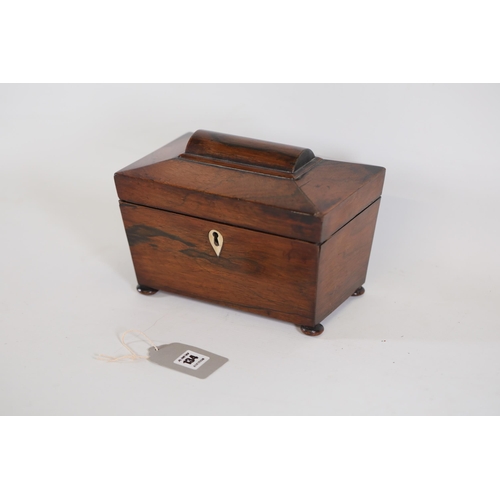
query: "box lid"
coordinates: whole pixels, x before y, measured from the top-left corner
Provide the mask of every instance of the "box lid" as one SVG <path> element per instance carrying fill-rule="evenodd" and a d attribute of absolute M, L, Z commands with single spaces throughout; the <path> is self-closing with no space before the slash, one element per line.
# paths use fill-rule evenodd
<path fill-rule="evenodd" d="M 244 138 L 231 135 L 199 130 L 193 134 L 188 133 L 115 174 L 115 181 L 119 198 L 123 201 L 269 233 L 320 244 L 381 196 L 385 170 L 381 167 L 326 160 L 318 157 L 309 149 Z"/>

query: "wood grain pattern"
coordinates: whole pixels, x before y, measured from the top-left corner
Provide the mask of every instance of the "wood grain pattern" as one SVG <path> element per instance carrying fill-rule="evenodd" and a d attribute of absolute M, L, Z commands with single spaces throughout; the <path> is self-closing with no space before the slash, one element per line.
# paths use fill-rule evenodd
<path fill-rule="evenodd" d="M 139 284 L 156 289 L 168 291 L 299 324 L 311 324 L 314 316 L 319 249 L 318 245 L 244 229 L 122 202 L 120 206 Z M 224 243 L 221 254 L 217 257 L 210 243 L 208 235 L 212 228 L 223 235 Z"/>
<path fill-rule="evenodd" d="M 320 251 L 315 322 L 319 323 L 348 298 L 365 282 L 368 265 L 380 200 L 377 200 L 349 223 L 336 232 L 329 240 L 321 245 Z"/>
<path fill-rule="evenodd" d="M 183 154 L 169 158 L 172 154 L 188 147 L 198 136 L 198 132 L 191 136 L 187 134 L 149 157 L 149 161 L 144 159 L 116 173 L 115 181 L 119 198 L 124 201 L 208 219 L 241 227 L 317 243 L 324 242 L 336 231 L 363 210 L 381 194 L 385 170 L 379 167 L 338 162 L 314 158 L 307 163 L 301 163 L 305 149 L 277 145 L 266 156 L 260 150 L 270 143 L 223 135 L 242 142 L 236 149 L 248 150 L 258 156 L 265 156 L 261 163 L 266 164 L 276 160 L 291 169 L 302 164 L 303 176 L 288 178 L 210 163 L 216 161 L 207 156 L 194 161 Z M 217 141 L 213 144 L 214 154 L 209 146 L 213 133 L 203 132 L 200 136 L 201 146 L 195 141 L 189 151 L 226 158 L 230 150 L 223 149 Z M 170 156 L 165 160 L 159 160 L 165 156 Z"/>
<path fill-rule="evenodd" d="M 184 152 L 188 142 L 192 135 L 192 133 L 186 133 L 173 141 L 126 167 L 119 172 L 136 169 L 170 159 L 177 157 Z"/>
<path fill-rule="evenodd" d="M 320 159 L 307 149 L 204 131 L 199 131 L 182 137 L 115 174 L 115 180 L 125 226 L 140 289 L 144 292 L 160 289 L 303 325 L 310 334 L 319 334 L 322 328 L 319 323 L 364 283 L 385 174 L 385 168 Z M 220 233 L 223 247 L 219 257 L 215 253 L 208 236 L 211 229 Z"/>
<path fill-rule="evenodd" d="M 325 241 L 340 228 L 351 220 L 377 199 L 381 195 L 385 174 L 385 168 L 376 166 L 321 160 L 314 168 L 296 182 L 302 191 L 315 205 L 322 218 L 322 228 L 320 241 Z"/>
<path fill-rule="evenodd" d="M 276 170 L 291 173 L 296 172 L 314 158 L 314 153 L 309 149 L 231 135 L 203 130 L 199 130 L 192 135 L 187 145 L 185 154 L 195 156 L 229 161 L 236 169 L 238 163 L 248 165 L 263 167 L 271 171 Z"/>
<path fill-rule="evenodd" d="M 315 208 L 292 180 L 271 177 L 207 165 L 201 165 L 178 159 L 174 159 L 136 170 L 121 172 L 115 175 L 115 179 L 119 198 L 124 201 L 208 219 L 269 233 L 314 242 L 321 238 L 321 219 L 316 216 Z"/>

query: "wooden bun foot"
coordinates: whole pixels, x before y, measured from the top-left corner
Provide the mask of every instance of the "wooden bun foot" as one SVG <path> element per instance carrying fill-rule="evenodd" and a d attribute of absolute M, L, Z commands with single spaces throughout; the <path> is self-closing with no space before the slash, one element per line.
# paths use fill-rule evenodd
<path fill-rule="evenodd" d="M 353 296 L 359 296 L 364 294 L 365 292 L 365 290 L 363 286 L 362 286 L 358 288 L 357 288 L 352 295 Z"/>
<path fill-rule="evenodd" d="M 157 293 L 158 290 L 153 288 L 138 284 L 136 288 L 138 292 L 144 295 L 152 295 L 156 293 Z"/>
<path fill-rule="evenodd" d="M 322 324 L 318 324 L 314 326 L 313 327 L 300 325 L 299 327 L 303 333 L 309 336 L 317 336 L 324 332 L 324 328 Z"/>

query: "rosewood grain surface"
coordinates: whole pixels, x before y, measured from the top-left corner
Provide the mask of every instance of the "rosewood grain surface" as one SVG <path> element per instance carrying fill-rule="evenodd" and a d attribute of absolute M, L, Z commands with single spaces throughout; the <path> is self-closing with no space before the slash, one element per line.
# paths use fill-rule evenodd
<path fill-rule="evenodd" d="M 177 160 L 154 165 L 147 170 L 158 170 L 162 176 L 172 176 L 168 183 L 146 177 L 148 173 L 136 172 L 134 176 L 120 175 L 115 178 L 120 200 L 202 218 L 232 225 L 312 242 L 318 241 L 321 236 L 321 219 L 315 215 L 312 207 L 309 213 L 294 209 L 285 208 L 279 205 L 294 203 L 303 206 L 308 203 L 292 181 L 281 180 L 273 205 L 271 201 L 264 203 L 266 195 L 270 201 L 273 197 L 269 183 L 262 181 L 270 178 L 253 174 L 248 179 L 239 173 L 235 179 L 231 170 L 207 166 L 202 170 L 192 169 L 193 165 L 181 160 Z M 171 184 L 173 177 L 178 177 L 181 186 Z M 253 196 L 257 197 L 259 202 L 249 200 Z M 179 171 L 177 162 L 181 163 Z"/>
<path fill-rule="evenodd" d="M 385 168 L 329 161 L 314 157 L 310 150 L 203 131 L 199 131 L 191 136 L 187 135 L 175 141 L 161 154 L 156 154 L 149 165 L 143 160 L 133 168 L 129 167 L 115 174 L 116 187 L 121 201 L 157 208 L 277 235 L 318 243 L 324 242 L 335 232 L 381 195 Z M 180 151 L 184 147 L 185 153 L 162 161 L 156 161 L 165 155 Z M 266 169 L 267 174 L 247 169 L 251 162 L 256 169 Z M 220 164 L 212 163 L 230 160 L 234 163 Z M 293 177 L 283 177 L 283 172 L 288 172 Z M 295 178 L 296 171 L 304 173 Z M 235 160 L 248 162 L 238 164 Z"/>
<path fill-rule="evenodd" d="M 385 170 L 381 167 L 326 160 L 314 156 L 312 150 L 205 131 L 199 131 L 182 137 L 115 174 L 115 181 L 140 290 L 145 293 L 160 289 L 299 324 L 310 335 L 320 333 L 322 320 L 360 287 L 365 280 Z M 220 232 L 225 242 L 218 258 L 207 236 L 212 229 Z"/>
<path fill-rule="evenodd" d="M 371 205 L 349 223 L 336 232 L 330 239 L 321 245 L 320 251 L 315 322 L 319 323 L 358 289 L 365 281 L 378 211 L 380 203 L 380 198 Z"/>
<path fill-rule="evenodd" d="M 315 205 L 322 218 L 322 224 L 321 241 L 325 241 L 341 227 L 347 223 L 377 199 L 381 195 L 385 174 L 385 168 L 375 166 L 325 160 L 320 160 L 315 167 L 298 180 L 297 184 L 301 190 Z"/>
<path fill-rule="evenodd" d="M 311 243 L 258 232 L 159 210 L 121 202 L 121 209 L 138 281 L 142 285 L 156 289 L 168 291 L 299 324 L 313 325 L 315 305 L 319 246 Z M 224 241 L 221 253 L 218 258 L 210 244 L 208 235 L 212 229 L 222 234 Z"/>
<path fill-rule="evenodd" d="M 188 142 L 192 135 L 192 133 L 186 133 L 170 143 L 151 153 L 121 170 L 122 172 L 150 165 L 176 157 L 184 152 Z"/>
<path fill-rule="evenodd" d="M 278 170 L 291 173 L 295 172 L 305 165 L 314 158 L 314 153 L 309 149 L 231 135 L 203 130 L 198 130 L 191 137 L 186 147 L 185 154 L 228 161 L 234 163 L 264 167 L 271 170 Z"/>

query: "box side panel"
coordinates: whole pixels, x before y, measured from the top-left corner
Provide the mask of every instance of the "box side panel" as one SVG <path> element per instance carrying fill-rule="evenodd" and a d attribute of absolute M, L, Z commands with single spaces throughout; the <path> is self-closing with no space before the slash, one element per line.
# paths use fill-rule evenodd
<path fill-rule="evenodd" d="M 297 182 L 304 193 L 315 205 L 323 218 L 323 223 L 320 242 L 324 242 L 339 229 L 351 220 L 381 196 L 385 174 L 385 168 L 381 167 L 326 160 L 321 160 L 316 167 L 307 173 Z"/>
<path fill-rule="evenodd" d="M 319 246 L 311 243 L 258 232 L 142 206 L 121 202 L 121 209 L 138 281 L 142 285 L 200 299 L 298 324 L 311 324 L 314 317 L 319 251 Z M 220 256 L 216 255 L 208 236 L 213 229 L 217 232 L 222 243 Z"/>
<path fill-rule="evenodd" d="M 370 254 L 380 202 L 380 198 L 367 208 L 350 222 L 338 231 L 320 247 L 320 254 L 318 284 L 318 292 L 315 323 L 319 323 L 350 296 L 359 287 L 365 282 Z"/>
<path fill-rule="evenodd" d="M 381 196 L 385 173 L 385 169 L 380 168 L 378 175 L 374 176 L 354 193 L 343 201 L 334 207 L 331 211 L 324 215 L 324 223 L 322 231 L 322 242 L 327 239 L 345 224 L 352 220 L 358 214 L 370 205 Z"/>

